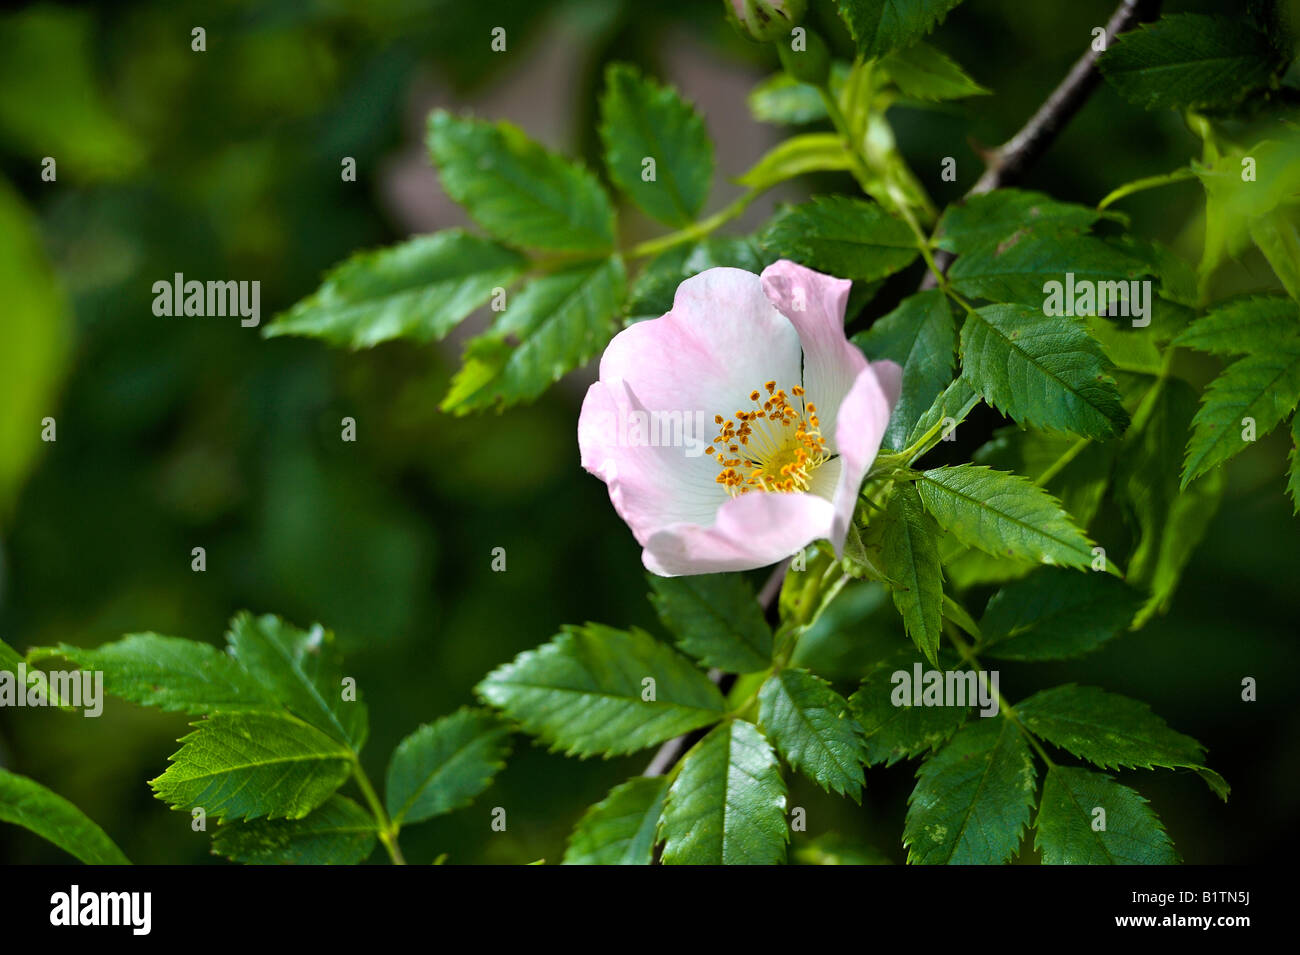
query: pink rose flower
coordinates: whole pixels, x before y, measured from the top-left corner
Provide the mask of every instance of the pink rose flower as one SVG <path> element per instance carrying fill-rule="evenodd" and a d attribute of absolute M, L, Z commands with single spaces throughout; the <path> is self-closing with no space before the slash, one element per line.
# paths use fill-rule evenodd
<path fill-rule="evenodd" d="M 779 562 L 815 540 L 826 539 L 841 553 L 862 483 L 878 451 L 901 384 L 901 368 L 890 361 L 871 363 L 844 337 L 844 314 L 851 283 L 781 260 L 758 275 L 732 268 L 713 268 L 681 283 L 670 311 L 662 317 L 629 326 L 612 340 L 601 359 L 599 380 L 588 389 L 577 426 L 582 466 L 607 484 L 612 504 L 643 548 L 643 565 L 661 577 L 746 570 Z"/>

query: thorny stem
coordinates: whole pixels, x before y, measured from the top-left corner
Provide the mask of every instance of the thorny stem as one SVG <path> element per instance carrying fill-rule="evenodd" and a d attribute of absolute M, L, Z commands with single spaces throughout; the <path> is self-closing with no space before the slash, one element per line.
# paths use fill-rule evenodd
<path fill-rule="evenodd" d="M 1099 54 L 1090 47 L 1022 129 L 990 155 L 986 170 L 967 195 L 979 195 L 1019 181 L 1084 104 L 1100 79 L 1096 65 Z M 635 257 L 653 254 L 704 235 L 743 212 L 756 193 L 748 193 L 718 214 L 687 229 L 634 247 L 629 254 Z M 1158 16 L 1162 0 L 1123 0 L 1106 26 L 1107 47 L 1117 34 Z M 694 740 L 693 734 L 666 741 L 659 749 L 642 775 L 660 776 L 672 771 Z M 929 269 L 921 288 L 939 287 L 952 255 L 941 250 L 936 256 L 930 253 L 931 243 L 919 236 Z M 789 565 L 789 561 L 777 566 L 759 598 L 764 610 L 770 614 Z M 851 143 L 847 122 L 833 96 L 827 92 L 822 96 L 834 126 Z M 861 160 L 856 149 L 852 149 L 855 177 L 862 176 Z M 1021 727 L 1041 756 L 1050 766 L 1051 761 L 1030 734 Z M 1011 715 L 1014 711 L 1000 698 L 1000 705 Z M 715 682 L 722 683 L 727 677 L 715 672 Z M 969 308 L 958 296 L 957 301 Z"/>

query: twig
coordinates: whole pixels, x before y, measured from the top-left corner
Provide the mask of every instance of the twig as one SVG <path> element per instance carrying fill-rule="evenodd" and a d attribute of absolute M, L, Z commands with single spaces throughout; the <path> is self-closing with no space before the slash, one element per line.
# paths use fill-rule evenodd
<path fill-rule="evenodd" d="M 1029 169 L 1055 141 L 1063 129 L 1082 107 L 1100 81 L 1097 63 L 1100 54 L 1090 45 L 1062 81 L 1021 129 L 1008 141 L 988 154 L 985 171 L 968 192 L 966 198 L 984 194 L 1021 181 Z M 1118 34 L 1131 30 L 1139 23 L 1155 19 L 1161 7 L 1161 0 L 1123 0 L 1106 25 L 1106 45 L 1107 49 Z M 945 271 L 954 258 L 952 253 L 941 250 L 934 257 L 940 271 Z M 928 270 L 920 285 L 923 290 L 937 286 L 936 276 Z"/>

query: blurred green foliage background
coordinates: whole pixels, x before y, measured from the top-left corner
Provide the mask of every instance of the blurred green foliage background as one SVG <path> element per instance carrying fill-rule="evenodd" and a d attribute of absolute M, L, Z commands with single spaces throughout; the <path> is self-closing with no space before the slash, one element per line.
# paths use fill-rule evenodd
<path fill-rule="evenodd" d="M 352 252 L 463 221 L 438 188 L 420 147 L 423 113 L 439 103 L 507 119 L 599 169 L 593 118 L 604 63 L 627 58 L 676 83 L 706 113 L 726 175 L 737 175 L 780 135 L 749 120 L 744 92 L 777 67 L 773 56 L 731 34 L 713 0 L 269 0 L 135 0 L 115 3 L 38 4 L 0 15 L 0 638 L 14 646 L 99 643 L 142 630 L 219 642 L 226 620 L 241 607 L 335 629 L 371 708 L 370 775 L 380 779 L 391 747 L 415 726 L 471 701 L 471 687 L 489 668 L 547 639 L 565 622 L 655 627 L 635 543 L 610 506 L 603 484 L 579 470 L 574 427 L 585 379 L 555 388 L 534 407 L 461 420 L 436 411 L 459 352 L 394 343 L 354 354 L 291 338 L 266 341 L 234 319 L 154 317 L 151 284 L 183 271 L 187 278 L 261 280 L 263 322 L 314 289 L 323 270 Z M 1004 667 L 1002 689 L 1013 700 L 1068 679 L 1145 699 L 1176 728 L 1200 739 L 1235 791 L 1220 805 L 1191 773 L 1134 773 L 1188 862 L 1258 862 L 1295 831 L 1294 794 L 1300 757 L 1298 634 L 1300 546 L 1278 468 L 1286 449 L 1279 433 L 1232 464 L 1227 500 L 1191 564 L 1171 613 L 1080 663 Z M 996 95 L 943 111 L 891 113 L 904 153 L 940 202 L 958 197 L 980 171 L 975 145 L 1000 143 L 1030 114 L 1112 12 L 1112 0 L 970 0 L 933 38 Z M 211 861 L 208 838 L 152 797 L 145 781 L 162 771 L 186 720 L 110 700 L 100 720 L 49 710 L 0 710 L 0 765 L 33 777 L 78 804 L 138 863 Z M 583 810 L 649 758 L 579 762 L 548 754 L 521 737 L 509 767 L 476 806 L 402 833 L 407 859 L 505 863 L 559 859 L 567 833 Z M 1026 185 L 1091 204 L 1119 183 L 1184 164 L 1196 144 L 1175 114 L 1143 114 L 1103 86 Z M 791 804 L 808 807 L 809 839 L 833 831 L 901 862 L 899 838 L 912 769 L 871 770 L 862 808 L 792 780 Z M 904 639 L 896 613 L 867 586 L 828 617 L 806 651 L 848 679 L 882 642 Z M 1200 187 L 1191 182 L 1128 201 L 1136 232 L 1165 240 L 1194 262 L 1200 241 Z M 10 826 L 0 827 L 0 862 L 66 862 L 59 851 Z M 1264 264 L 1246 259 L 1222 278 L 1218 294 L 1268 283 Z M 998 422 L 987 414 L 962 439 L 967 455 Z M 959 183 L 938 181 L 940 158 L 958 158 Z M 1241 677 L 1259 679 L 1259 703 L 1240 702 Z M 1233 3 L 1184 2 L 1169 10 L 1223 11 Z M 507 28 L 508 52 L 489 52 L 492 27 Z M 813 18 L 833 33 L 830 2 L 814 2 Z M 341 417 L 357 419 L 357 443 L 339 441 Z M 43 417 L 57 418 L 57 443 L 38 441 Z M 489 830 L 492 806 L 508 809 L 508 831 Z M 491 573 L 491 548 L 506 547 L 508 571 Z M 190 571 L 192 547 L 207 548 L 207 572 Z M 341 181 L 340 160 L 355 157 L 359 181 Z M 207 29 L 207 52 L 190 50 L 193 27 Z M 41 181 L 44 156 L 57 159 L 57 182 Z M 720 183 L 713 208 L 736 192 Z"/>

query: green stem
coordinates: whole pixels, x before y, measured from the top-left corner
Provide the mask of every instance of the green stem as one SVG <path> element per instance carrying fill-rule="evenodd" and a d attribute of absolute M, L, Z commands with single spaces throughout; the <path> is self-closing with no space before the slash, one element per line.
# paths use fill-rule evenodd
<path fill-rule="evenodd" d="M 1142 178 L 1118 187 L 1101 200 L 1097 207 L 1098 211 L 1103 211 L 1117 201 L 1138 192 L 1184 181 L 1195 178 L 1196 174 L 1190 167 L 1182 167 L 1166 174 Z"/>
<path fill-rule="evenodd" d="M 406 864 L 397 841 L 400 826 L 390 820 L 359 760 L 354 753 L 353 762 L 353 775 L 378 825 L 378 834 L 393 864 L 398 865 Z"/>
<path fill-rule="evenodd" d="M 739 197 L 728 206 L 711 216 L 673 233 L 643 242 L 626 251 L 626 257 L 635 259 L 655 255 L 680 245 L 706 237 L 723 225 L 740 216 L 757 197 L 762 190 L 750 190 Z"/>

